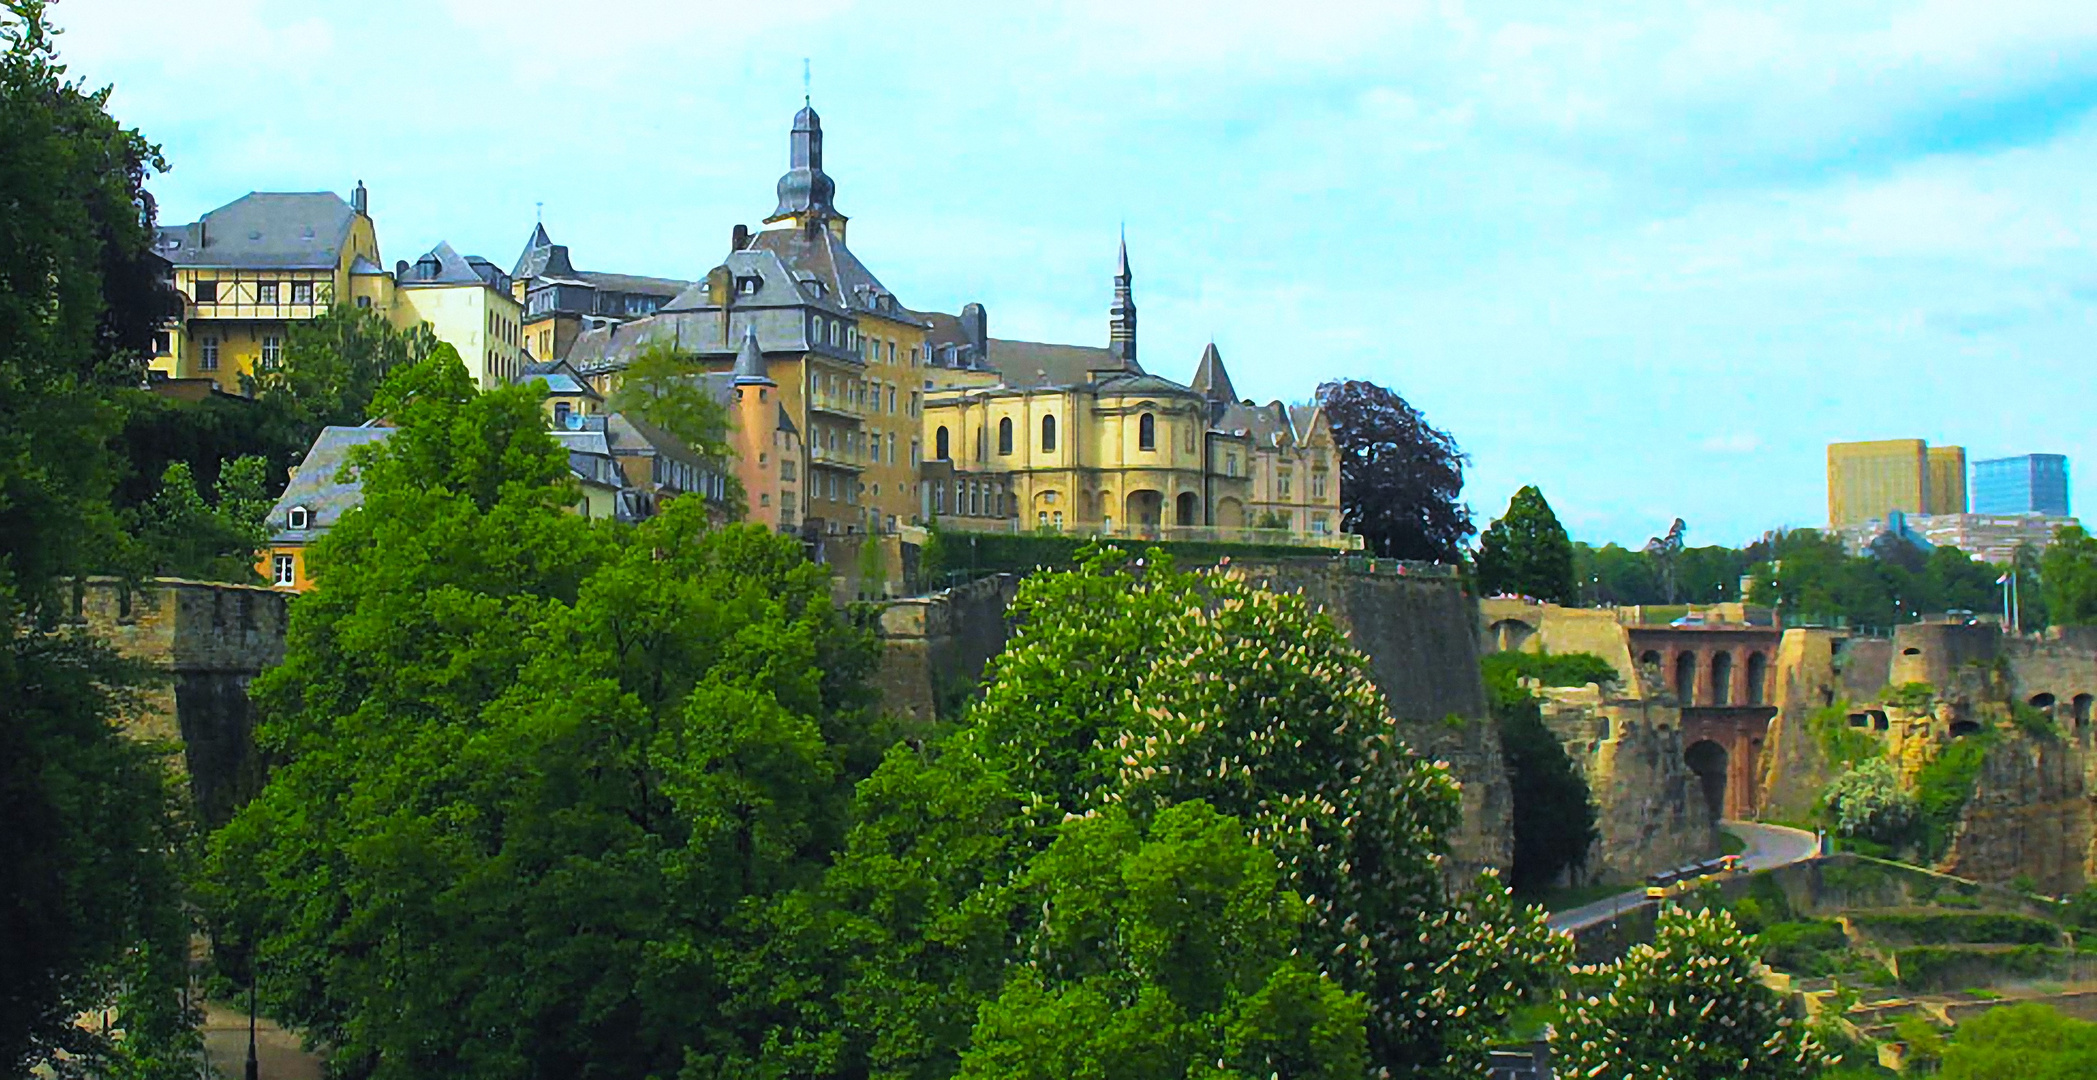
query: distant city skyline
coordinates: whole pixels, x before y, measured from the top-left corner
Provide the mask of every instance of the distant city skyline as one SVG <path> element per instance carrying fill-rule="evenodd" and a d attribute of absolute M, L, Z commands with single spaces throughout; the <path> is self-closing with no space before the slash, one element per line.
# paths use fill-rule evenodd
<path fill-rule="evenodd" d="M 1042 11 L 820 3 L 794 12 L 640 3 L 609 14 L 529 1 L 488 15 L 458 2 L 318 12 L 237 0 L 204 17 L 176 5 L 68 0 L 51 9 L 72 77 L 116 87 L 111 109 L 163 146 L 173 170 L 151 181 L 165 223 L 186 222 L 249 191 L 348 190 L 364 179 L 388 264 L 443 242 L 509 266 L 543 206 L 547 230 L 589 269 L 692 279 L 722 258 L 732 228 L 769 211 L 807 56 L 853 246 L 909 306 L 951 312 L 981 301 L 996 335 L 1104 346 L 1116 231 L 1126 221 L 1144 309 L 1144 366 L 1184 382 L 1212 335 L 1245 397 L 1301 401 L 1325 378 L 1366 377 L 1404 393 L 1474 456 L 1465 495 L 1483 528 L 1522 483 L 1538 483 L 1577 539 L 1637 545 L 1685 517 L 1691 545 L 1744 543 L 1770 527 L 1823 525 L 1826 443 L 1908 436 L 1965 448 L 1974 461 L 2044 449 L 2088 459 L 2091 436 L 2064 419 L 2097 385 L 2084 353 L 2097 312 L 2097 204 L 2080 194 L 2097 154 L 2097 6 L 2061 3 L 1704 6 L 1693 12 L 1529 4 L 1478 15 L 1437 3 L 1378 5 L 1334 21 L 1249 3 L 1182 10 L 1086 3 Z"/>

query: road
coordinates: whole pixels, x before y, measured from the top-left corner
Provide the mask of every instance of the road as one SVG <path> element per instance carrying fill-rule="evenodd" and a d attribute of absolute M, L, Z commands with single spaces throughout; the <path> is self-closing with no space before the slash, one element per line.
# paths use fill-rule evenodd
<path fill-rule="evenodd" d="M 1746 845 L 1742 860 L 1749 871 L 1770 869 L 1812 858 L 1818 848 L 1814 833 L 1787 827 L 1753 822 L 1727 820 L 1721 822 L 1721 828 L 1741 838 Z M 1648 902 L 1643 886 L 1589 904 L 1550 915 L 1547 923 L 1554 930 L 1568 932 L 1606 921 Z"/>

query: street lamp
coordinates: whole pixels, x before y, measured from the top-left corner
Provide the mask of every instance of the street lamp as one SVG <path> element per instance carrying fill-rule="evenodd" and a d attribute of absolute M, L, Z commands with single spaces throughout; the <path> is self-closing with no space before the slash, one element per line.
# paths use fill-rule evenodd
<path fill-rule="evenodd" d="M 256 992 L 257 980 L 253 957 L 250 956 L 250 986 L 248 1020 L 248 1043 L 245 1067 L 245 1080 L 259 1080 L 259 1063 L 257 1053 L 256 1026 Z"/>

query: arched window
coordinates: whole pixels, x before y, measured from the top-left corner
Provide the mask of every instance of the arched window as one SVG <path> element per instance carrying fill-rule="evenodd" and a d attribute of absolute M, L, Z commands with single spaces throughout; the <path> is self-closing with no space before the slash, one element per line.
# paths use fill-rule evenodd
<path fill-rule="evenodd" d="M 1010 417 L 1005 417 L 1000 419 L 998 427 L 998 453 L 1002 456 L 1013 454 L 1013 425 Z"/>
<path fill-rule="evenodd" d="M 949 430 L 944 426 L 940 426 L 935 432 L 935 460 L 950 460 L 950 437 Z"/>
<path fill-rule="evenodd" d="M 288 514 L 288 528 L 292 530 L 304 530 L 309 528 L 311 516 L 309 510 L 304 507 L 293 507 Z"/>
<path fill-rule="evenodd" d="M 1758 651 L 1748 655 L 1746 667 L 1747 681 L 1746 694 L 1747 704 L 1759 706 L 1765 704 L 1767 673 L 1767 655 Z"/>
<path fill-rule="evenodd" d="M 1156 450 L 1156 424 L 1154 415 L 1150 413 L 1143 413 L 1139 420 L 1139 450 Z"/>
<path fill-rule="evenodd" d="M 1054 415 L 1047 415 L 1042 418 L 1041 431 L 1041 448 L 1044 453 L 1054 452 L 1056 448 L 1056 421 Z"/>

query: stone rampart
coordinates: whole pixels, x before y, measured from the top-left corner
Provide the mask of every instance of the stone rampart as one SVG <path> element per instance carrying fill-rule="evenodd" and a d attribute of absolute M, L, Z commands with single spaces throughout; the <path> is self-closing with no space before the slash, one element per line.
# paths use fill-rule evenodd
<path fill-rule="evenodd" d="M 1605 697 L 1593 684 L 1584 688 L 1543 688 L 1542 716 L 1587 781 L 1596 808 L 1598 839 L 1590 852 L 1583 876 L 1592 881 L 1636 881 L 1656 868 L 1676 866 L 1710 857 L 1719 851 L 1715 824 L 1697 776 L 1686 764 L 1678 710 L 1661 701 Z"/>
<path fill-rule="evenodd" d="M 206 824 L 219 824 L 260 785 L 262 767 L 253 744 L 253 715 L 247 692 L 249 680 L 284 657 L 289 595 L 269 588 L 163 578 L 135 585 L 115 579 L 89 579 L 79 594 L 78 614 L 90 630 L 126 657 L 146 663 L 163 677 L 147 688 L 127 724 L 142 737 L 180 742 L 191 791 Z"/>
<path fill-rule="evenodd" d="M 974 692 L 990 659 L 1003 649 L 1008 633 L 1006 610 L 1016 594 L 1018 578 L 1000 574 L 929 595 L 887 602 L 880 610 L 878 630 L 884 654 L 874 679 L 885 709 L 892 715 L 923 721 L 947 718 Z"/>

